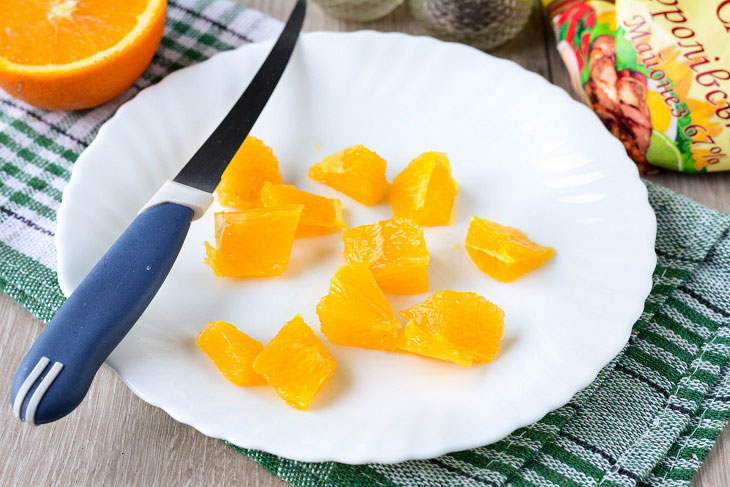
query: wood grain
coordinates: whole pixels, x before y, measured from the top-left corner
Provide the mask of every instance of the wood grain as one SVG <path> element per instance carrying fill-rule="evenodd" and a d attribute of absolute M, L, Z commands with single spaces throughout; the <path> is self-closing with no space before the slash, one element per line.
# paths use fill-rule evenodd
<path fill-rule="evenodd" d="M 206 437 L 189 427 L 176 422 L 160 410 L 138 400 L 109 367 L 103 367 L 91 388 L 89 395 L 78 410 L 54 424 L 36 428 L 18 423 L 12 416 L 9 407 L 0 408 L 0 486 L 85 485 L 136 486 L 215 486 L 280 487 L 286 484 L 254 463 L 218 441 Z M 517 38 L 493 53 L 501 57 L 509 58 L 565 88 L 569 87 L 567 74 L 553 45 L 552 36 L 537 8 L 527 26 Z M 0 293 L 0 371 L 0 391 L 9 391 L 11 378 L 20 360 L 40 331 L 40 323 L 21 307 Z M 716 208 L 730 212 L 730 175 L 694 175 L 660 174 L 649 178 Z M 315 5 L 311 5 L 304 30 L 350 31 L 365 28 L 383 31 L 401 31 L 417 34 L 425 34 L 409 15 L 407 7 L 401 7 L 384 19 L 368 24 L 345 23 L 328 17 Z M 730 430 L 726 430 L 693 482 L 694 487 L 724 487 L 730 485 Z M 291 2 L 287 0 L 238 0 L 241 4 L 253 7 L 281 19 L 286 18 Z"/>

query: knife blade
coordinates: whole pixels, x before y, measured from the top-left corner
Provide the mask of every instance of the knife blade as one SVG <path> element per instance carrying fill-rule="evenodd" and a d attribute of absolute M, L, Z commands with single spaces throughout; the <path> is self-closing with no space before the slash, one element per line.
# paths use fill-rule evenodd
<path fill-rule="evenodd" d="M 167 181 L 142 209 L 133 221 L 83 280 L 45 328 L 22 361 L 14 378 L 11 391 L 11 406 L 16 417 L 32 424 L 42 424 L 54 421 L 70 413 L 81 403 L 100 366 L 126 335 L 148 306 L 166 278 L 180 251 L 192 221 L 201 217 L 211 204 L 213 191 L 226 167 L 253 126 L 275 89 L 287 65 L 301 30 L 306 10 L 306 0 L 298 0 L 280 35 L 266 59 L 246 89 L 219 125 L 173 180 Z"/>
<path fill-rule="evenodd" d="M 249 133 L 275 88 L 289 60 L 303 23 L 306 6 L 305 1 L 298 1 L 282 33 L 273 47 L 267 58 L 242 95 L 223 120 L 173 180 L 177 182 L 211 193 L 217 185 L 226 167 L 237 151 L 241 143 Z"/>

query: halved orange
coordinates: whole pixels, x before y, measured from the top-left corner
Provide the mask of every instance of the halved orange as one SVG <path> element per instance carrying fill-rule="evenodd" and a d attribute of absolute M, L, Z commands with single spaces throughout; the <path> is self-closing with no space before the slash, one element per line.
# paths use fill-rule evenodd
<path fill-rule="evenodd" d="M 303 205 L 291 205 L 287 207 L 271 209 L 267 208 L 247 210 L 236 212 L 215 212 L 215 247 L 205 241 L 206 261 L 213 270 L 216 276 L 241 278 L 246 277 L 265 277 L 281 275 L 285 270 L 290 259 L 295 233 L 302 210 Z"/>
<path fill-rule="evenodd" d="M 69 110 L 93 107 L 112 99 L 129 87 L 147 67 L 161 39 L 165 23 L 166 0 L 13 0 L 0 2 L 0 86 L 11 95 L 42 108 L 54 110 Z"/>
<path fill-rule="evenodd" d="M 304 206 L 295 237 L 313 237 L 333 233 L 341 229 L 345 226 L 342 214 L 342 206 L 340 200 L 328 198 L 300 190 L 293 185 L 273 184 L 266 181 L 261 190 L 261 202 L 265 208 L 274 208 L 296 204 L 300 204 Z"/>
<path fill-rule="evenodd" d="M 552 248 L 540 245 L 532 241 L 523 233 L 515 228 L 502 225 L 476 216 L 471 219 L 466 241 L 466 250 L 472 260 L 480 270 L 498 281 L 505 282 L 510 282 L 541 266 L 555 255 L 556 251 Z"/>
<path fill-rule="evenodd" d="M 334 373 L 336 364 L 323 344 L 298 314 L 294 319 L 284 325 L 278 333 L 266 346 L 253 362 L 254 371 L 264 377 L 268 383 L 276 389 L 277 394 L 290 405 L 298 409 L 306 410 L 315 396 Z"/>
<path fill-rule="evenodd" d="M 404 218 L 409 218 L 424 226 L 441 226 L 451 224 L 454 215 L 455 199 L 459 187 L 452 177 L 450 164 L 446 154 L 437 152 L 427 152 L 414 159 L 401 173 L 396 176 L 391 185 L 389 200 L 395 217 Z"/>
<path fill-rule="evenodd" d="M 376 153 L 361 145 L 357 145 L 328 156 L 310 168 L 308 175 L 310 179 L 327 185 L 349 196 L 359 202 L 369 206 L 379 203 L 383 198 L 387 189 L 388 185 L 385 175 L 386 167 L 386 161 Z"/>
<path fill-rule="evenodd" d="M 268 182 L 281 185 L 282 180 L 279 170 L 278 161 L 271 148 L 267 146 L 259 139 L 248 135 L 227 167 L 216 190 L 216 194 L 221 205 L 238 209 L 248 209 L 262 206 L 260 193 L 264 183 Z"/>
<path fill-rule="evenodd" d="M 196 343 L 208 356 L 226 379 L 239 386 L 252 386 L 266 383 L 263 377 L 254 372 L 252 365 L 255 358 L 265 347 L 259 342 L 240 331 L 234 326 L 223 321 L 217 321 L 208 323 L 206 328 L 199 333 Z"/>
<path fill-rule="evenodd" d="M 428 291 L 428 267 L 430 256 L 426 246 L 423 231 L 413 220 L 395 218 L 368 225 L 346 229 L 343 234 L 345 257 L 348 263 L 364 263 L 369 266 L 378 284 L 384 292 L 395 294 L 416 294 Z"/>
<path fill-rule="evenodd" d="M 475 293 L 443 290 L 437 292 L 425 301 L 399 313 L 404 318 L 408 320 L 398 341 L 398 348 L 403 351 L 452 362 L 467 367 L 472 365 L 491 362 L 496 356 L 502 336 L 504 312 L 497 306 Z"/>
<path fill-rule="evenodd" d="M 371 349 L 394 350 L 401 325 L 391 308 L 385 296 L 377 284 L 371 272 L 366 264 L 345 264 L 339 268 L 331 280 L 328 294 L 321 299 L 317 306 L 317 312 L 323 334 L 333 343 Z"/>

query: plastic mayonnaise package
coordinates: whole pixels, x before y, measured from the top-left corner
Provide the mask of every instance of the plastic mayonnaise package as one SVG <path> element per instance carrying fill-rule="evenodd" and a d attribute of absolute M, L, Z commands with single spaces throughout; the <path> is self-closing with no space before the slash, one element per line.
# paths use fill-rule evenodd
<path fill-rule="evenodd" d="M 542 0 L 557 39 L 557 46 L 570 74 L 574 89 L 602 120 L 610 132 L 621 140 L 630 156 L 643 173 L 656 167 L 686 172 L 727 171 L 730 165 L 730 0 Z"/>

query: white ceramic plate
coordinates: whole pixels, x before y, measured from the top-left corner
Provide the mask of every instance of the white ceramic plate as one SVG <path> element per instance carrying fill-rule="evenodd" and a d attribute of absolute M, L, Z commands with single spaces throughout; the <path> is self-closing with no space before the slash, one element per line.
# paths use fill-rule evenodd
<path fill-rule="evenodd" d="M 504 346 L 494 364 L 468 369 L 419 357 L 328 345 L 339 367 L 307 413 L 291 409 L 267 387 L 239 388 L 225 381 L 193 341 L 209 320 L 225 319 L 264 343 L 298 312 L 318 331 L 315 306 L 341 262 L 341 234 L 297 241 L 289 267 L 282 278 L 237 281 L 217 278 L 203 262 L 203 241 L 213 238 L 213 210 L 193 225 L 178 261 L 155 301 L 108 361 L 138 396 L 205 434 L 294 459 L 313 461 L 390 462 L 426 457 L 494 442 L 564 403 L 594 379 L 598 372 L 623 346 L 650 290 L 656 225 L 645 188 L 622 147 L 591 112 L 537 75 L 468 47 L 404 35 L 363 32 L 352 34 L 317 33 L 304 35 L 281 82 L 253 132 L 276 150 L 285 182 L 342 200 L 352 226 L 391 217 L 388 205 L 367 208 L 305 177 L 309 166 L 327 154 L 361 142 L 386 158 L 390 179 L 421 151 L 436 150 L 448 153 L 460 188 L 454 226 L 426 229 L 432 289 L 475 290 L 506 310 Z M 164 180 L 172 177 L 219 121 L 257 69 L 271 46 L 270 42 L 243 47 L 173 74 L 121 107 L 79 159 L 61 206 L 57 236 L 60 284 L 68 295 Z M 557 256 L 547 266 L 511 284 L 499 284 L 477 270 L 462 248 L 470 216 L 478 215 L 520 228 L 538 242 L 557 248 Z M 428 297 L 390 297 L 397 311 Z"/>

